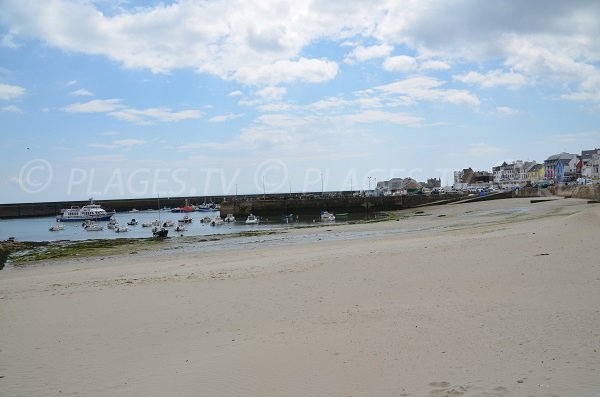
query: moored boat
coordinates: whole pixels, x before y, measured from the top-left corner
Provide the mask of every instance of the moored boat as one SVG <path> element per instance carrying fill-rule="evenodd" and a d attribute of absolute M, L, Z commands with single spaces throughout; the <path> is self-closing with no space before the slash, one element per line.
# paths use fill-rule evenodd
<path fill-rule="evenodd" d="M 256 216 L 252 214 L 249 214 L 245 222 L 247 224 L 258 224 L 259 222 L 259 218 Z"/>
<path fill-rule="evenodd" d="M 64 230 L 64 226 L 62 224 L 58 223 L 56 223 L 56 224 L 50 227 L 49 230 L 50 231 L 59 231 Z"/>
<path fill-rule="evenodd" d="M 77 206 L 73 206 L 70 208 L 61 210 L 61 214 L 56 217 L 57 222 L 73 221 L 77 221 L 79 222 L 88 220 L 99 221 L 108 221 L 116 212 L 108 212 L 99 205 L 92 202 L 94 201 L 90 199 L 90 204 L 81 207 Z"/>
<path fill-rule="evenodd" d="M 232 223 L 235 222 L 235 218 L 233 214 L 227 214 L 226 218 L 223 220 L 228 223 Z"/>
<path fill-rule="evenodd" d="M 327 212 L 329 211 L 322 211 L 321 214 L 321 220 L 324 221 L 335 221 L 335 215 L 332 213 Z"/>

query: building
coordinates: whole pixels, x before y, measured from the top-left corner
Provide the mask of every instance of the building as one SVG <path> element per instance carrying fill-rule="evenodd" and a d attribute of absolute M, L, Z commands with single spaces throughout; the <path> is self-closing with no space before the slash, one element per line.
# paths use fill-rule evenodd
<path fill-rule="evenodd" d="M 579 159 L 578 155 L 562 152 L 562 153 L 553 155 L 547 158 L 544 162 L 544 178 L 548 180 L 552 180 L 559 182 L 574 180 L 578 177 L 578 167 Z"/>
<path fill-rule="evenodd" d="M 457 190 L 462 190 L 470 186 L 477 186 L 486 187 L 490 185 L 493 181 L 493 177 L 492 173 L 485 171 L 475 171 L 469 167 L 469 168 L 454 172 L 454 183 L 453 187 Z"/>
<path fill-rule="evenodd" d="M 521 187 L 525 186 L 530 181 L 529 176 L 529 170 L 537 164 L 535 161 L 530 162 L 521 160 L 517 160 L 509 164 L 504 162 L 500 165 L 493 167 L 492 171 L 494 183 L 504 188 Z"/>
<path fill-rule="evenodd" d="M 389 195 L 395 195 L 411 193 L 416 193 L 422 190 L 422 185 L 418 183 L 418 182 L 411 178 L 393 178 L 388 181 L 378 181 L 376 189 L 378 194 Z"/>
<path fill-rule="evenodd" d="M 538 164 L 536 163 L 529 169 L 527 175 L 528 173 L 527 180 L 533 184 L 539 181 L 544 179 L 544 164 Z"/>
<path fill-rule="evenodd" d="M 580 164 L 581 170 L 581 177 L 589 179 L 600 179 L 599 165 L 600 153 L 600 149 L 597 149 L 591 150 L 583 150 L 581 154 Z"/>

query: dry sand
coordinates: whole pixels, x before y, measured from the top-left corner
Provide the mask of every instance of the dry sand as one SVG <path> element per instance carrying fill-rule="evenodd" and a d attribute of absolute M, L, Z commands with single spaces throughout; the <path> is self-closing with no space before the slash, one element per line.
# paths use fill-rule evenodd
<path fill-rule="evenodd" d="M 47 263 L 0 271 L 0 396 L 422 396 L 600 396 L 600 205 L 572 199 L 531 204 L 525 198 L 473 204 L 454 205 L 406 211 L 400 221 L 294 230 L 274 239 L 241 244 L 232 239 L 230 250 L 171 251 Z"/>

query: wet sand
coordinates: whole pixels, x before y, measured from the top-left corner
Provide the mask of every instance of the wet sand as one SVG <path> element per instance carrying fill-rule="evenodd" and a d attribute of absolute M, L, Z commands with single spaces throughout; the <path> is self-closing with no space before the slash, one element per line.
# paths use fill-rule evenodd
<path fill-rule="evenodd" d="M 600 396 L 600 205 L 572 199 L 531 204 L 527 198 L 406 210 L 398 221 L 292 230 L 282 234 L 200 244 L 153 252 L 50 262 L 0 271 L 0 312 L 3 330 L 0 339 L 0 394 L 10 396 L 167 396 L 581 396 Z"/>

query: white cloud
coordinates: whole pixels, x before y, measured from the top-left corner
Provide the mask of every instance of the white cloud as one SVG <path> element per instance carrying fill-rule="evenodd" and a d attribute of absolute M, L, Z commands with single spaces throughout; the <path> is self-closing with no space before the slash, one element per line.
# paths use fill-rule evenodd
<path fill-rule="evenodd" d="M 414 57 L 403 55 L 398 56 L 390 57 L 385 60 L 385 61 L 383 66 L 385 70 L 390 71 L 407 72 L 416 69 L 417 63 Z"/>
<path fill-rule="evenodd" d="M 262 89 L 257 92 L 257 95 L 265 99 L 270 100 L 281 100 L 286 93 L 287 89 L 283 87 L 269 86 Z"/>
<path fill-rule="evenodd" d="M 243 114 L 242 114 L 226 113 L 228 114 L 214 116 L 206 121 L 213 123 L 224 122 L 229 120 L 233 120 L 239 118 L 243 116 Z"/>
<path fill-rule="evenodd" d="M 13 49 L 21 47 L 21 44 L 17 43 L 14 41 L 15 37 L 11 34 L 10 33 L 2 36 L 2 38 L 0 41 L 0 45 L 4 47 Z"/>
<path fill-rule="evenodd" d="M 73 113 L 102 113 L 111 112 L 123 107 L 121 104 L 121 99 L 107 99 L 103 100 L 92 100 L 88 102 L 82 103 L 78 102 L 70 105 L 62 109 L 66 112 Z"/>
<path fill-rule="evenodd" d="M 516 89 L 522 86 L 526 83 L 526 78 L 521 74 L 510 71 L 506 73 L 499 70 L 494 70 L 483 74 L 472 71 L 462 75 L 457 75 L 453 76 L 453 79 L 461 82 L 479 85 L 485 88 L 489 88 L 499 86 L 506 86 L 510 89 Z"/>
<path fill-rule="evenodd" d="M 365 111 L 353 114 L 348 114 L 341 116 L 335 118 L 339 120 L 352 123 L 384 123 L 406 125 L 416 125 L 423 121 L 423 119 L 409 114 L 374 110 Z"/>
<path fill-rule="evenodd" d="M 109 116 L 122 120 L 138 124 L 147 125 L 153 124 L 156 122 L 177 122 L 189 119 L 197 119 L 202 117 L 203 113 L 197 110 L 172 111 L 168 108 L 150 108 L 141 110 L 129 108 L 124 108 L 119 110 L 108 112 Z"/>
<path fill-rule="evenodd" d="M 363 62 L 372 59 L 385 57 L 389 55 L 393 49 L 393 47 L 389 45 L 385 44 L 375 45 L 366 47 L 362 46 L 358 46 L 351 51 L 345 58 L 345 62 L 348 63 Z"/>
<path fill-rule="evenodd" d="M 125 139 L 121 140 L 116 140 L 109 143 L 94 143 L 86 145 L 93 148 L 112 149 L 122 148 L 125 149 L 131 149 L 132 147 L 142 145 L 146 143 L 145 141 L 137 139 Z"/>
<path fill-rule="evenodd" d="M 416 76 L 385 85 L 374 87 L 373 91 L 380 91 L 388 95 L 395 95 L 402 96 L 407 100 L 415 102 L 425 101 L 430 102 L 445 102 L 457 105 L 466 105 L 476 107 L 480 106 L 480 100 L 474 95 L 465 90 L 447 89 L 438 88 L 446 84 L 442 81 L 431 77 L 423 76 Z"/>
<path fill-rule="evenodd" d="M 491 155 L 497 153 L 501 152 L 501 148 L 491 145 L 484 143 L 474 143 L 468 145 L 468 151 L 469 155 L 478 157 Z"/>
<path fill-rule="evenodd" d="M 338 67 L 336 63 L 331 61 L 315 59 L 300 58 L 296 61 L 283 60 L 256 68 L 245 66 L 240 67 L 234 75 L 235 79 L 246 84 L 262 84 L 266 83 L 273 85 L 284 83 L 290 83 L 296 81 L 303 81 L 315 83 L 331 80 L 337 75 Z"/>
<path fill-rule="evenodd" d="M 83 97 L 86 96 L 93 96 L 93 93 L 85 89 L 79 89 L 69 93 L 70 95 Z"/>
<path fill-rule="evenodd" d="M 26 90 L 22 87 L 14 85 L 4 84 L 0 83 L 0 100 L 9 100 L 17 98 L 25 94 Z"/>
<path fill-rule="evenodd" d="M 420 63 L 419 68 L 422 70 L 446 70 L 451 69 L 452 66 L 447 62 L 438 60 L 428 60 Z"/>
<path fill-rule="evenodd" d="M 235 91 L 233 91 L 228 94 L 228 96 L 233 97 L 237 96 L 241 96 L 244 94 L 241 91 L 237 90 Z"/>
<path fill-rule="evenodd" d="M 519 111 L 515 109 L 505 106 L 497 106 L 496 109 L 497 112 L 504 115 L 508 116 L 512 116 L 520 114 L 519 113 Z"/>
<path fill-rule="evenodd" d="M 10 105 L 2 108 L 3 111 L 6 112 L 20 114 L 24 113 L 23 112 L 20 108 L 14 105 Z"/>

